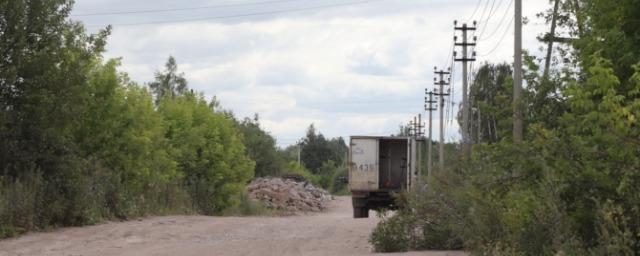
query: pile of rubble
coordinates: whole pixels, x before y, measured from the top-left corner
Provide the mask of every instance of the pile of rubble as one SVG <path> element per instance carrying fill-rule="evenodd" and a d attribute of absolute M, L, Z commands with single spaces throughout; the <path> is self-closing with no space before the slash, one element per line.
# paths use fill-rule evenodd
<path fill-rule="evenodd" d="M 251 199 L 258 200 L 262 202 L 267 208 L 285 210 L 291 212 L 317 212 L 327 209 L 328 202 L 332 200 L 332 196 L 326 191 L 320 188 L 315 187 L 310 183 L 306 181 L 283 178 L 259 178 L 251 182 L 247 187 L 247 191 Z"/>

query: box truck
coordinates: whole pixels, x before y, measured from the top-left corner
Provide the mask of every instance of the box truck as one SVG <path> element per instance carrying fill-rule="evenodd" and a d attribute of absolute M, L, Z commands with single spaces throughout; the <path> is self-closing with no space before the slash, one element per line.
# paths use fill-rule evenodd
<path fill-rule="evenodd" d="M 394 202 L 392 195 L 396 193 L 406 191 L 417 184 L 420 171 L 420 145 L 424 140 L 411 137 L 389 137 L 367 136 L 352 136 L 350 140 L 349 155 L 349 185 L 352 196 L 353 214 L 354 218 L 368 218 L 369 210 L 374 210 L 382 208 L 394 208 Z"/>

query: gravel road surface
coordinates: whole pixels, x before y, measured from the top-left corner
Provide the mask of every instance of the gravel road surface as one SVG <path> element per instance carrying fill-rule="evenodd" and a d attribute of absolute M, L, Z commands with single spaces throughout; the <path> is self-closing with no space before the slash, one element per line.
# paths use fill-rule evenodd
<path fill-rule="evenodd" d="M 33 233 L 15 238 L 0 241 L 0 256 L 27 255 L 59 255 L 63 256 L 92 255 L 136 256 L 141 255 L 176 255 L 180 256 L 203 255 L 244 255 L 248 256 L 279 255 L 316 255 L 320 256 L 355 255 L 370 255 L 372 250 L 366 239 L 378 221 L 372 211 L 369 219 L 353 219 L 349 197 L 337 197 L 327 212 L 299 216 L 277 217 L 228 217 L 182 216 L 156 217 L 124 222 L 111 222 L 95 226 L 59 229 L 49 232 Z M 384 255 L 409 255 L 450 256 L 467 255 L 461 252 L 412 252 L 408 253 Z"/>

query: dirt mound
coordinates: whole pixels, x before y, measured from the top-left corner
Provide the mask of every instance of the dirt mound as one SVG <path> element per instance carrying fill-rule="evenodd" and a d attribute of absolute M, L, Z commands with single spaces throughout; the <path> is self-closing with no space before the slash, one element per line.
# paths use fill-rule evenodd
<path fill-rule="evenodd" d="M 317 212 L 325 210 L 328 206 L 328 202 L 332 200 L 332 196 L 325 190 L 314 186 L 310 183 L 305 181 L 298 181 L 290 179 L 276 178 L 258 178 L 252 182 L 246 187 L 250 198 L 261 201 L 268 208 L 285 210 L 291 212 Z"/>

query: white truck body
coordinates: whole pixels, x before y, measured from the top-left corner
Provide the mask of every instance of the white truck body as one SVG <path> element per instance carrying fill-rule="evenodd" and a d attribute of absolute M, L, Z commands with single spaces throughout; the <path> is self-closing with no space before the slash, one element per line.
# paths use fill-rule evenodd
<path fill-rule="evenodd" d="M 349 186 L 351 191 L 354 210 L 354 217 L 359 218 L 368 217 L 368 209 L 373 209 L 393 207 L 392 193 L 405 191 L 416 184 L 420 172 L 418 144 L 423 142 L 419 139 L 407 137 L 352 136 L 350 141 L 349 158 L 350 165 L 349 172 Z"/>

